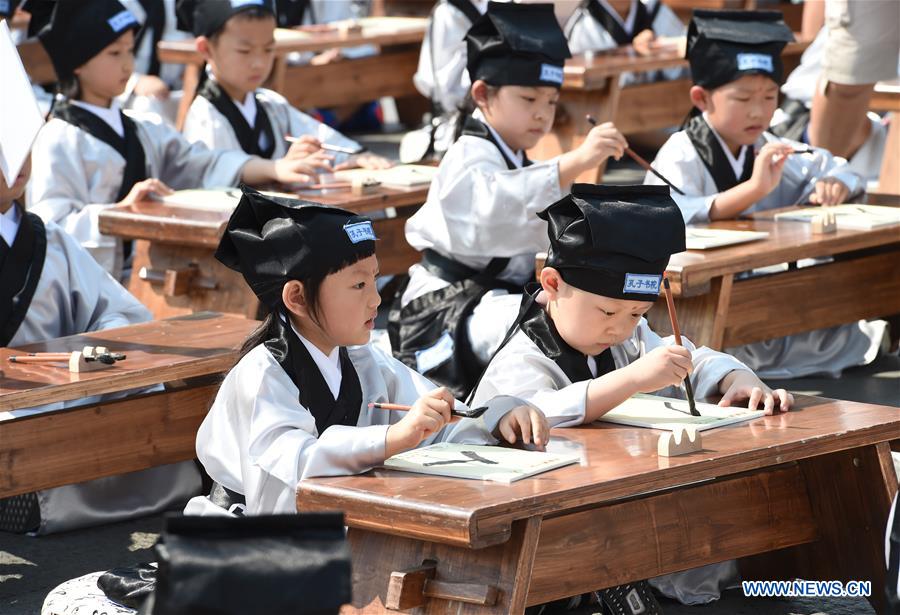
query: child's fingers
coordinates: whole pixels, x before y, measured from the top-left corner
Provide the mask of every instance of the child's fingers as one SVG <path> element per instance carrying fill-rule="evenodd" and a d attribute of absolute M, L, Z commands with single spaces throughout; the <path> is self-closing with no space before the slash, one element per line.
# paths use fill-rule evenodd
<path fill-rule="evenodd" d="M 748 409 L 752 410 L 756 410 L 758 407 L 763 395 L 763 390 L 759 387 L 753 387 L 749 396 Z"/>
<path fill-rule="evenodd" d="M 508 443 L 513 444 L 516 442 L 516 434 L 514 428 L 509 424 L 513 421 L 501 421 L 499 425 L 499 429 L 502 436 Z"/>
<path fill-rule="evenodd" d="M 532 428 L 531 423 L 524 411 L 514 410 L 511 416 L 511 422 L 518 426 L 518 430 L 521 435 L 521 439 L 523 443 L 528 444 L 532 442 Z"/>
<path fill-rule="evenodd" d="M 735 396 L 736 390 L 731 386 L 725 393 L 719 402 L 718 401 L 718 406 L 723 407 L 730 407 L 732 402 L 736 395 Z"/>
<path fill-rule="evenodd" d="M 549 439 L 549 426 L 545 416 L 541 413 L 535 410 L 530 410 L 529 413 L 531 420 L 533 439 L 534 443 L 543 449 L 546 445 Z"/>
<path fill-rule="evenodd" d="M 451 406 L 445 399 L 437 398 L 426 398 L 425 401 L 426 407 L 430 410 L 438 414 L 443 422 L 449 422 L 451 419 Z"/>
<path fill-rule="evenodd" d="M 766 415 L 772 415 L 774 412 L 775 398 L 773 392 L 766 392 L 763 399 L 764 407 L 764 411 Z"/>
<path fill-rule="evenodd" d="M 779 399 L 779 407 L 782 412 L 786 412 L 789 411 L 793 404 L 793 396 L 784 389 L 779 389 L 773 392 Z"/>

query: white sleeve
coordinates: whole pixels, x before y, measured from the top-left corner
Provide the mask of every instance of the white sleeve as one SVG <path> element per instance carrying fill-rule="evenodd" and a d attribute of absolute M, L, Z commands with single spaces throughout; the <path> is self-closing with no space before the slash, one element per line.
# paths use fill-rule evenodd
<path fill-rule="evenodd" d="M 859 196 L 865 189 L 865 183 L 861 177 L 851 170 L 847 161 L 843 158 L 835 156 L 825 149 L 810 147 L 811 153 L 792 155 L 785 164 L 782 181 L 790 182 L 790 186 L 796 186 L 798 191 L 796 203 L 804 203 L 815 190 L 815 185 L 819 180 L 829 177 L 837 179 L 847 186 L 849 190 L 849 198 Z M 797 143 L 797 147 L 808 147 L 803 144 Z M 796 143 L 788 140 L 781 140 L 791 144 Z"/>
<path fill-rule="evenodd" d="M 665 4 L 662 0 L 647 2 L 648 9 L 652 9 L 654 4 L 658 3 L 660 5 L 656 16 L 653 22 L 653 28 L 654 34 L 658 37 L 674 37 L 685 36 L 687 28 L 672 9 Z"/>
<path fill-rule="evenodd" d="M 616 42 L 601 24 L 597 22 L 586 8 L 579 8 L 572 15 L 566 25 L 565 29 L 571 53 L 578 54 L 590 51 L 603 51 L 617 47 Z"/>
<path fill-rule="evenodd" d="M 232 130 L 226 119 L 203 97 L 197 96 L 192 103 L 185 118 L 182 134 L 189 143 L 200 143 L 211 149 L 229 149 L 223 139 L 223 135 L 227 134 L 226 130 Z"/>
<path fill-rule="evenodd" d="M 685 133 L 680 132 L 671 136 L 659 151 L 652 164 L 657 171 L 685 193 L 683 196 L 672 189 L 671 196 L 679 207 L 687 224 L 709 222 L 709 211 L 719 192 L 707 195 L 703 189 L 703 182 L 707 171 Z M 664 185 L 664 181 L 647 171 L 643 184 Z"/>
<path fill-rule="evenodd" d="M 468 21 L 462 13 L 447 3 L 443 2 L 436 7 L 432 16 L 421 48 L 419 61 L 414 81 L 417 90 L 425 96 L 432 99 L 438 98 L 437 102 L 446 110 L 453 110 L 465 99 L 470 83 L 466 68 L 467 60 L 466 46 L 464 38 L 469 26 Z"/>

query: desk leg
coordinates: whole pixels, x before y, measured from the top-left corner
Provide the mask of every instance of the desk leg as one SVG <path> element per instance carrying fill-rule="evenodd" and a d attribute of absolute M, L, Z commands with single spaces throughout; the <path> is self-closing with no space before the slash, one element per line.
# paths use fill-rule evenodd
<path fill-rule="evenodd" d="M 878 188 L 879 192 L 900 195 L 900 113 L 895 112 L 889 127 L 880 171 Z"/>
<path fill-rule="evenodd" d="M 884 539 L 889 509 L 898 486 L 888 442 L 811 458 L 799 462 L 806 484 L 813 515 L 818 525 L 820 537 L 817 541 L 783 550 L 747 558 L 740 562 L 743 579 L 775 580 L 799 578 L 809 580 L 868 580 L 873 584 L 870 600 L 877 612 L 884 612 L 885 559 Z"/>
<path fill-rule="evenodd" d="M 180 132 L 183 128 L 186 116 L 193 101 L 199 84 L 199 78 L 202 64 L 187 64 L 184 70 L 182 80 L 182 88 L 183 92 L 177 113 L 176 122 L 176 129 Z"/>
<path fill-rule="evenodd" d="M 676 298 L 675 302 L 681 332 L 697 346 L 706 346 L 715 350 L 722 350 L 733 285 L 733 275 L 729 274 L 712 280 L 709 292 L 698 296 Z M 663 336 L 673 334 L 665 301 L 658 301 L 647 315 L 652 330 Z"/>
<path fill-rule="evenodd" d="M 348 532 L 353 561 L 353 605 L 347 605 L 341 609 L 342 615 L 372 615 L 380 613 L 412 613 L 419 615 L 456 614 L 520 614 L 524 611 L 541 522 L 539 517 L 513 524 L 512 534 L 508 541 L 499 545 L 478 549 L 469 549 L 352 528 Z M 495 604 L 486 606 L 433 598 L 425 600 L 423 606 L 403 611 L 388 610 L 385 605 L 387 591 L 391 573 L 416 568 L 428 559 L 437 561 L 435 580 L 443 583 L 444 587 L 451 587 L 457 584 L 489 585 L 499 589 Z"/>

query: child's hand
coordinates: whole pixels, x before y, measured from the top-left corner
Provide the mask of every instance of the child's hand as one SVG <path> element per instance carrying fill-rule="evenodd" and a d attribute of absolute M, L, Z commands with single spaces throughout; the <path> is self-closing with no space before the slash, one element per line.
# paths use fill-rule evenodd
<path fill-rule="evenodd" d="M 131 205 L 137 202 L 147 200 L 154 194 L 164 196 L 172 194 L 173 190 L 161 181 L 155 178 L 151 178 L 135 183 L 129 192 L 117 205 Z"/>
<path fill-rule="evenodd" d="M 822 205 L 837 205 L 846 202 L 850 192 L 846 184 L 834 177 L 826 177 L 816 182 L 814 193 L 809 196 L 810 203 Z"/>
<path fill-rule="evenodd" d="M 310 135 L 301 135 L 297 140 L 292 143 L 285 157 L 289 159 L 301 159 L 321 151 L 321 142 L 316 138 Z"/>
<path fill-rule="evenodd" d="M 297 183 L 308 183 L 313 181 L 319 172 L 331 172 L 330 162 L 314 157 L 308 157 L 300 160 L 290 160 L 286 158 L 279 159 L 274 162 L 274 175 L 271 179 L 278 182 L 286 184 Z"/>
<path fill-rule="evenodd" d="M 754 373 L 743 369 L 730 372 L 720 383 L 720 390 L 724 388 L 723 396 L 718 405 L 724 407 L 730 406 L 735 402 L 742 402 L 749 399 L 748 408 L 755 411 L 762 400 L 766 416 L 775 413 L 775 404 L 778 403 L 780 410 L 784 412 L 789 411 L 793 405 L 794 399 L 792 395 L 784 389 L 772 390 L 761 381 Z"/>
<path fill-rule="evenodd" d="M 642 55 L 646 55 L 650 53 L 653 43 L 656 39 L 654 32 L 649 28 L 643 30 L 635 36 L 632 42 L 633 49 Z"/>
<path fill-rule="evenodd" d="M 451 412 L 455 404 L 455 400 L 449 390 L 444 386 L 431 391 L 419 398 L 401 420 L 388 429 L 386 440 L 386 457 L 415 447 L 423 440 L 441 430 L 451 419 Z"/>
<path fill-rule="evenodd" d="M 638 392 L 649 393 L 662 389 L 668 386 L 678 386 L 693 370 L 693 366 L 690 352 L 685 346 L 673 345 L 657 347 L 625 368 L 629 370 Z"/>
<path fill-rule="evenodd" d="M 612 122 L 606 122 L 591 129 L 584 141 L 577 149 L 586 168 L 597 166 L 610 156 L 617 160 L 622 157 L 628 144 L 625 138 Z"/>
<path fill-rule="evenodd" d="M 353 155 L 344 162 L 336 166 L 334 170 L 340 170 L 354 168 L 361 168 L 371 170 L 387 169 L 395 165 L 389 159 L 370 153 L 363 153 L 361 154 Z"/>
<path fill-rule="evenodd" d="M 753 183 L 761 198 L 765 197 L 773 191 L 781 181 L 783 168 L 790 154 L 793 150 L 793 146 L 783 143 L 771 142 L 763 146 L 755 158 L 752 175 L 749 181 Z"/>
<path fill-rule="evenodd" d="M 549 425 L 545 416 L 540 410 L 524 404 L 515 408 L 502 417 L 496 430 L 508 443 L 513 444 L 520 439 L 524 444 L 534 443 L 540 450 L 544 450 L 549 439 Z"/>
<path fill-rule="evenodd" d="M 170 94 L 170 90 L 167 84 L 157 76 L 151 75 L 142 75 L 137 81 L 134 90 L 134 94 L 141 96 L 153 97 L 162 100 L 167 100 Z"/>

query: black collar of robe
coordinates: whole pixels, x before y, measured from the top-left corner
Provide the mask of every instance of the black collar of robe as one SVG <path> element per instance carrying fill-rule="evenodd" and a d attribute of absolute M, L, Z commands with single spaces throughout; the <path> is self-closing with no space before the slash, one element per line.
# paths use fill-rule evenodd
<path fill-rule="evenodd" d="M 227 120 L 235 132 L 242 149 L 247 154 L 259 156 L 266 159 L 271 159 L 275 149 L 275 137 L 271 122 L 264 107 L 261 103 L 258 94 L 254 94 L 257 110 L 254 126 L 250 126 L 246 119 L 230 96 L 213 79 L 207 79 L 197 93 L 208 100 Z M 260 137 L 263 133 L 266 137 L 267 145 L 265 149 L 260 147 Z"/>
<path fill-rule="evenodd" d="M 52 116 L 78 127 L 94 137 L 104 142 L 118 152 L 125 159 L 125 165 L 122 181 L 115 202 L 122 200 L 130 191 L 134 184 L 147 178 L 146 160 L 143 146 L 138 137 L 136 123 L 129 117 L 120 111 L 120 115 L 123 123 L 124 137 L 120 137 L 105 121 L 95 114 L 88 110 L 73 104 L 66 100 L 53 105 Z"/>
<path fill-rule="evenodd" d="M 472 136 L 482 138 L 487 140 L 494 144 L 506 163 L 509 170 L 513 170 L 518 168 L 514 161 L 508 157 L 488 126 L 483 122 L 471 116 L 466 117 L 461 135 Z M 523 154 L 523 160 L 522 167 L 530 166 L 534 163 Z"/>
<path fill-rule="evenodd" d="M 684 129 L 700 158 L 712 176 L 719 192 L 728 190 L 750 179 L 752 175 L 755 158 L 755 152 L 753 146 L 744 146 L 746 152 L 742 174 L 740 178 L 736 178 L 733 169 L 721 144 L 712 129 L 702 115 L 698 114 L 691 118 L 686 124 Z"/>
<path fill-rule="evenodd" d="M 318 366 L 303 343 L 295 333 L 289 323 L 282 322 L 281 317 L 276 315 L 272 320 L 269 339 L 263 343 L 299 390 L 299 402 L 314 416 L 319 436 L 328 428 L 334 425 L 356 426 L 362 406 L 362 392 L 359 379 L 346 348 L 341 347 L 339 351 L 342 379 L 338 399 L 334 398 Z"/>
<path fill-rule="evenodd" d="M 24 320 L 31 303 L 43 269 L 47 244 L 45 228 L 41 219 L 35 214 L 26 211 L 22 208 L 22 216 L 16 237 L 0 263 L 0 347 L 7 347 Z"/>
<path fill-rule="evenodd" d="M 556 363 L 572 383 L 590 380 L 615 370 L 615 364 L 609 347 L 594 358 L 597 366 L 597 377 L 592 374 L 587 363 L 587 356 L 573 348 L 562 339 L 544 307 L 534 300 L 539 289 L 535 289 L 532 295 L 526 294 L 523 298 L 522 311 L 519 316 L 519 327 L 538 347 L 544 355 Z"/>
<path fill-rule="evenodd" d="M 656 4 L 652 11 L 648 11 L 643 2 L 638 0 L 635 20 L 631 32 L 626 31 L 618 19 L 607 10 L 599 0 L 586 0 L 586 7 L 591 17 L 601 24 L 619 46 L 630 45 L 636 35 L 646 29 L 653 30 L 653 23 L 660 9 L 661 1 Z"/>

